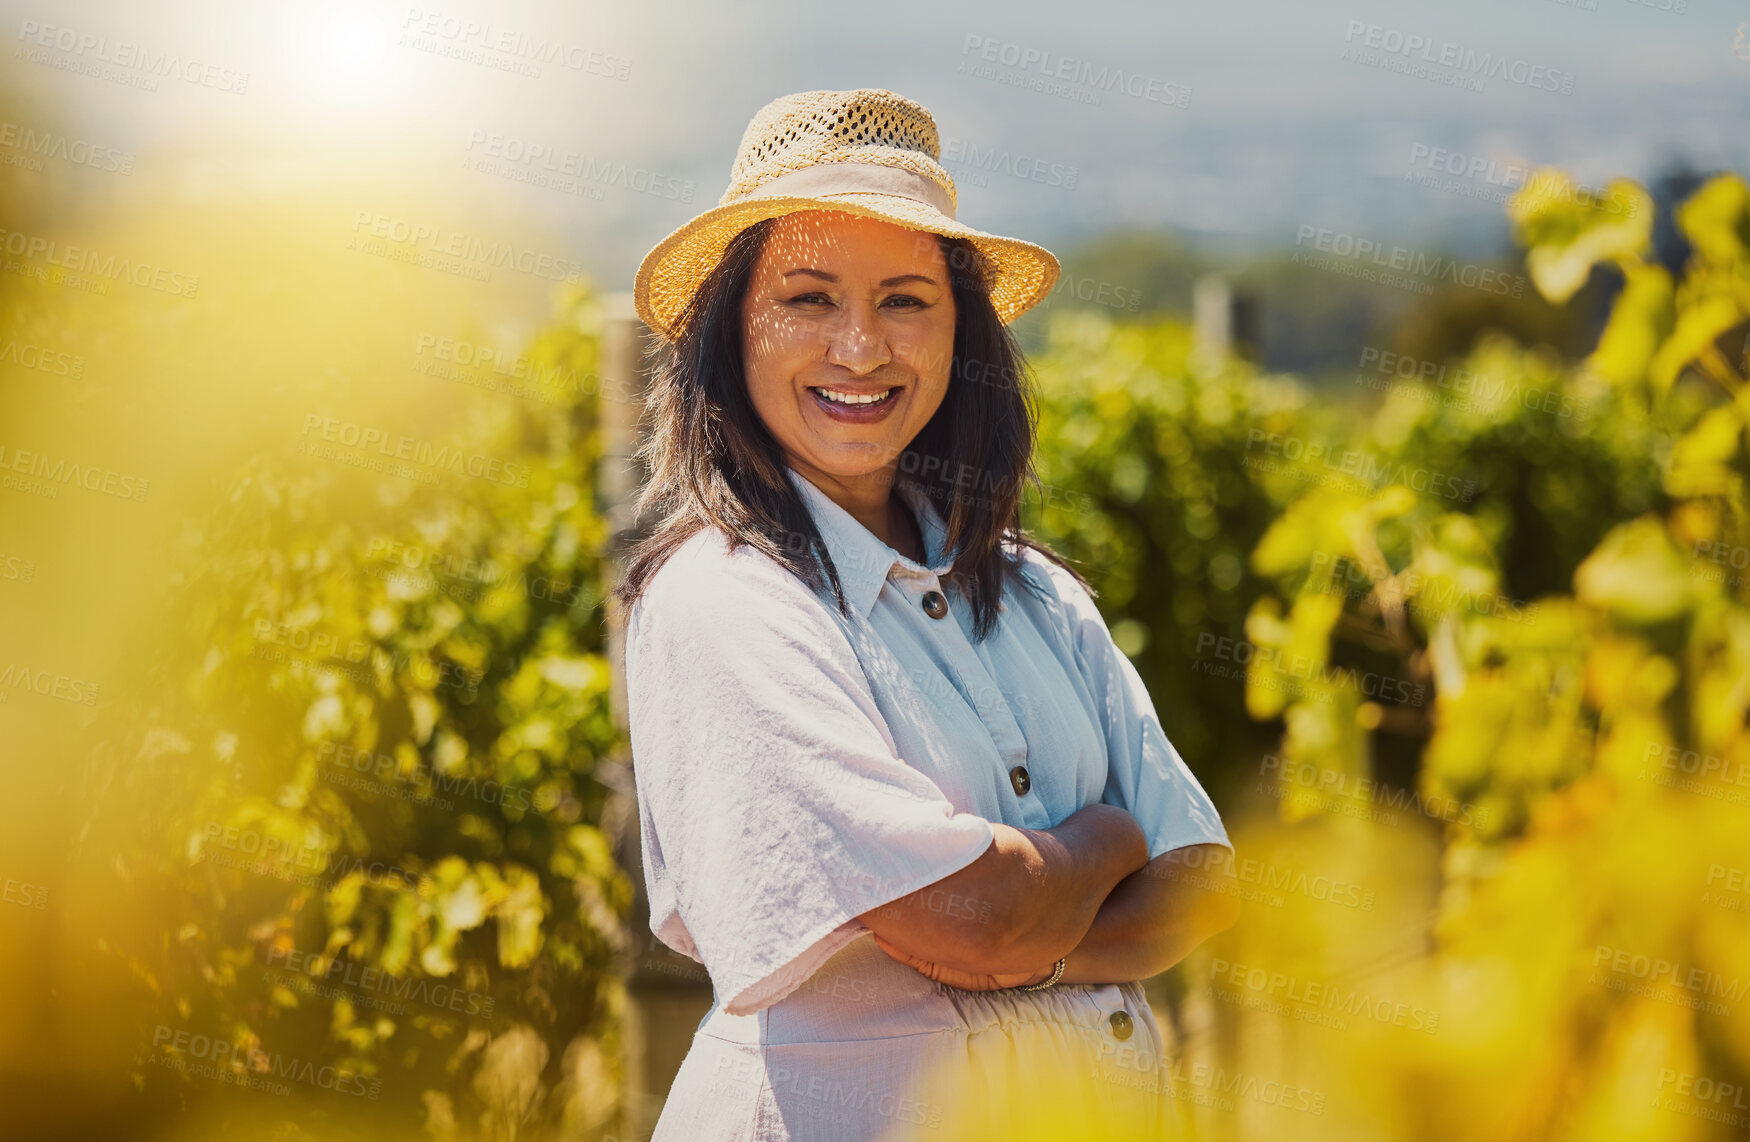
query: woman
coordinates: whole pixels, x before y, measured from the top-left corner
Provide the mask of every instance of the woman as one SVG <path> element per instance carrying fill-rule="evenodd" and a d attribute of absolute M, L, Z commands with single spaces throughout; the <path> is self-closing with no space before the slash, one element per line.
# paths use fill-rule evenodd
<path fill-rule="evenodd" d="M 1048 251 L 960 224 L 930 112 L 886 90 L 789 95 L 760 110 L 746 131 L 723 202 L 663 240 L 644 260 L 634 286 L 640 316 L 674 346 L 652 390 L 651 480 L 640 503 L 660 520 L 631 556 L 617 596 L 627 612 L 626 677 L 652 931 L 707 968 L 715 993 L 658 1121 L 655 1142 L 745 1139 L 847 1140 L 981 1137 L 1009 1112 L 1071 1100 L 1079 1123 L 1121 1137 L 1159 1137 L 1171 1105 L 1160 1034 L 1139 984 L 1233 921 L 1233 897 L 1182 871 L 1231 852 L 1220 817 L 1167 739 L 1134 667 L 1119 653 L 1080 576 L 1016 526 L 1021 486 L 1029 478 L 1033 425 L 1018 351 L 1004 325 L 1050 292 L 1059 267 Z"/>

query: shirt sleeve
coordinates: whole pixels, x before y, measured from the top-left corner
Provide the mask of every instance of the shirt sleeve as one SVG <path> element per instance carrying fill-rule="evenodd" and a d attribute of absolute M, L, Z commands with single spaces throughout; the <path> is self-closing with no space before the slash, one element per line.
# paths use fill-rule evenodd
<path fill-rule="evenodd" d="M 1069 632 L 1078 665 L 1100 711 L 1108 748 L 1108 778 L 1101 800 L 1129 810 L 1148 836 L 1150 861 L 1169 850 L 1206 842 L 1233 848 L 1216 807 L 1168 738 L 1151 697 L 1133 663 L 1115 644 L 1107 624 L 1086 589 L 1067 571 L 1037 554 L 1032 561 L 1055 583 L 1071 628 Z"/>
<path fill-rule="evenodd" d="M 822 599 L 785 568 L 748 547 L 727 554 L 723 539 L 711 532 L 675 551 L 628 614 L 625 667 L 630 731 L 653 931 L 666 945 L 703 963 L 727 1012 L 745 1016 L 776 1002 L 798 987 L 832 954 L 868 930 L 856 916 L 926 886 L 974 862 L 995 839 L 989 820 L 954 808 L 936 784 L 900 758 L 849 640 Z"/>

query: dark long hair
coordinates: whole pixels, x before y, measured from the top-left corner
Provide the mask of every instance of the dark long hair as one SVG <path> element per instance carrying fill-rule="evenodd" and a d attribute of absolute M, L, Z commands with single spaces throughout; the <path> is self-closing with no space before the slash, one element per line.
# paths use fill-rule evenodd
<path fill-rule="evenodd" d="M 638 454 L 651 472 L 636 509 L 661 513 L 651 533 L 631 547 L 615 597 L 628 609 L 671 553 L 704 527 L 715 526 L 728 537 L 731 550 L 746 543 L 781 563 L 819 592 L 830 586 L 842 613 L 848 613 L 842 584 L 808 509 L 787 477 L 785 454 L 751 404 L 743 371 L 742 304 L 752 273 L 776 221 L 768 218 L 737 233 L 680 315 L 675 341 L 655 370 L 647 405 L 653 429 Z M 957 317 L 950 381 L 941 406 L 898 458 L 895 482 L 905 481 L 928 497 L 946 522 L 945 551 L 954 554 L 949 579 L 972 605 L 975 638 L 982 641 L 995 625 L 1005 584 L 1012 579 L 1033 588 L 1021 571 L 1020 547 L 1032 547 L 1087 584 L 1066 560 L 1019 527 L 1019 508 L 1024 484 L 1039 484 L 1032 463 L 1036 424 L 1031 377 L 1018 346 L 989 300 L 990 268 L 978 248 L 966 239 L 937 235 L 948 264 Z"/>

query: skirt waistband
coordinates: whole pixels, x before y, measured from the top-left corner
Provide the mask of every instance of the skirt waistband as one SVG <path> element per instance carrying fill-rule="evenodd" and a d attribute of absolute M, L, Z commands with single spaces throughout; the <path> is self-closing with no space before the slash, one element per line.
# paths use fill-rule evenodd
<path fill-rule="evenodd" d="M 729 1041 L 766 1044 L 879 1039 L 908 1035 L 973 1032 L 1037 1022 L 1076 1026 L 1108 1036 L 1155 1023 L 1141 983 L 1061 984 L 1039 991 L 967 991 L 939 984 L 884 954 L 871 938 L 862 937 L 845 946 L 793 992 L 755 1015 L 733 1016 L 714 1005 L 697 1030 Z M 1115 1012 L 1128 1015 L 1114 1022 Z M 1139 1037 L 1157 1038 L 1151 1031 Z"/>

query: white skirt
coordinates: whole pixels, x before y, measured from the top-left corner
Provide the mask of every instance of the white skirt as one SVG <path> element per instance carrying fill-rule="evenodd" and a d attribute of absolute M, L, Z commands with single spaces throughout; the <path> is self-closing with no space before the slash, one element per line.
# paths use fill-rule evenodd
<path fill-rule="evenodd" d="M 871 938 L 862 936 L 833 956 L 798 990 L 755 1015 L 731 1016 L 715 1006 L 700 1023 L 664 1106 L 650 1142 L 915 1142 L 1038 1137 L 1165 1140 L 1177 1131 L 1169 1060 L 1164 1059 L 1162 1037 L 1140 984 L 1062 984 L 1037 992 L 970 992 L 938 985 L 886 956 Z"/>

